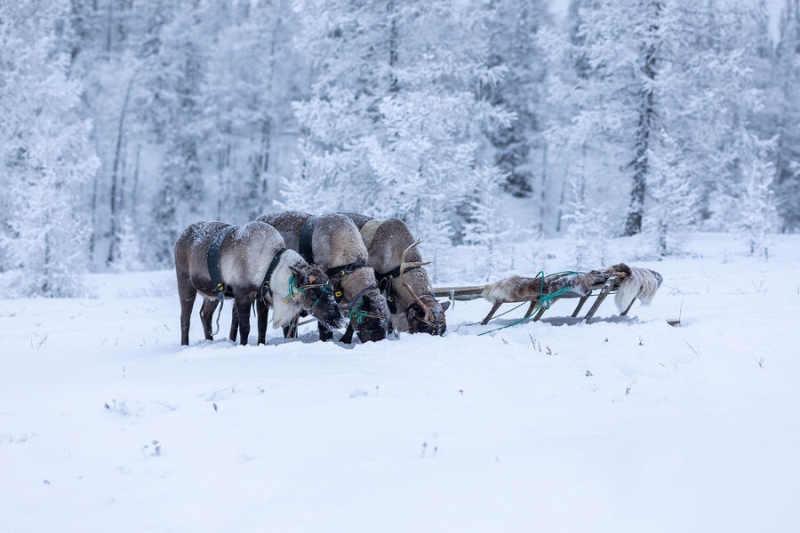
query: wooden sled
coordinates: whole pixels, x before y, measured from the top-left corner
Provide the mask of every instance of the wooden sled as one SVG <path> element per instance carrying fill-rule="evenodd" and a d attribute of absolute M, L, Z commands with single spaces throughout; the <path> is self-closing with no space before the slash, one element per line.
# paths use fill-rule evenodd
<path fill-rule="evenodd" d="M 616 294 L 616 303 L 620 310 L 620 316 L 626 316 L 637 297 L 644 303 L 650 302 L 663 279 L 659 273 L 648 269 L 632 268 L 624 264 L 619 264 L 602 271 L 594 270 L 587 272 L 565 272 L 548 275 L 541 273 L 533 278 L 514 276 L 483 286 L 434 288 L 434 293 L 439 296 L 448 296 L 454 300 L 469 300 L 482 297 L 494 305 L 480 324 L 486 325 L 503 303 L 530 302 L 523 319 L 535 314 L 533 321 L 538 321 L 549 307 L 556 301 L 563 298 L 579 298 L 578 304 L 570 317 L 576 318 L 590 297 L 598 296 L 582 320 L 591 319 L 609 294 Z"/>

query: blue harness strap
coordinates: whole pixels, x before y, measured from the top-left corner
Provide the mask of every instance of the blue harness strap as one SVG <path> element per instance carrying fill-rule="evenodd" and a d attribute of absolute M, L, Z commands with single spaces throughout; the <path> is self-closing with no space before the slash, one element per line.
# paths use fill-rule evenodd
<path fill-rule="evenodd" d="M 298 251 L 305 261 L 310 264 L 314 264 L 314 260 L 312 244 L 312 236 L 319 217 L 315 216 L 312 216 L 307 219 L 302 228 L 299 237 L 299 249 Z"/>
<path fill-rule="evenodd" d="M 223 300 L 227 288 L 221 273 L 220 264 L 220 252 L 223 242 L 230 232 L 238 227 L 230 225 L 218 230 L 212 237 L 207 254 L 207 261 L 208 269 L 216 298 L 220 300 Z"/>

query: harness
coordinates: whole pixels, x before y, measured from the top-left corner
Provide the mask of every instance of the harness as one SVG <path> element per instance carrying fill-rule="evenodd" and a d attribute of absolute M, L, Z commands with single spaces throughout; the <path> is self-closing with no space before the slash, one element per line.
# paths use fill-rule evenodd
<path fill-rule="evenodd" d="M 286 250 L 286 248 L 281 248 L 274 256 L 267 270 L 263 281 L 260 287 L 258 295 L 263 301 L 268 294 L 271 298 L 273 294 L 270 283 L 272 275 L 277 267 L 281 257 Z"/>
<path fill-rule="evenodd" d="M 318 222 L 319 218 L 318 216 L 311 216 L 305 222 L 301 229 L 299 237 L 299 247 L 298 251 L 308 264 L 315 264 L 312 245 L 312 238 L 314 230 Z"/>
<path fill-rule="evenodd" d="M 225 284 L 221 273 L 220 264 L 220 250 L 223 242 L 230 232 L 237 228 L 237 226 L 227 226 L 217 231 L 212 238 L 207 253 L 207 264 L 212 284 L 214 288 L 215 295 L 218 300 L 223 301 L 226 294 L 230 295 L 229 288 Z"/>
<path fill-rule="evenodd" d="M 344 277 L 367 265 L 364 261 L 358 260 L 348 264 L 327 268 L 326 274 L 334 287 L 334 297 L 336 302 L 340 303 L 343 297 L 343 292 L 341 288 L 341 282 Z M 300 230 L 298 252 L 310 265 L 314 263 L 312 239 L 315 228 L 319 220 L 319 216 L 310 216 Z M 348 318 L 356 318 L 360 324 L 367 317 L 372 315 L 360 310 L 365 294 L 372 290 L 378 289 L 378 285 L 371 285 L 358 293 L 348 304 L 349 311 Z"/>
<path fill-rule="evenodd" d="M 394 291 L 392 282 L 394 278 L 399 277 L 400 273 L 400 265 L 386 273 L 380 273 L 376 272 L 376 276 L 380 290 L 384 294 L 389 308 L 392 314 L 397 313 L 397 309 L 394 295 Z M 403 272 L 404 274 L 412 270 L 419 268 L 419 266 L 413 266 L 411 267 L 407 267 Z"/>
<path fill-rule="evenodd" d="M 337 302 L 340 302 L 343 296 L 343 292 L 340 287 L 341 282 L 343 278 L 361 268 L 368 267 L 363 261 L 356 261 L 342 266 L 332 267 L 326 270 L 326 274 L 334 285 L 334 296 Z M 358 295 L 363 296 L 364 291 Z"/>

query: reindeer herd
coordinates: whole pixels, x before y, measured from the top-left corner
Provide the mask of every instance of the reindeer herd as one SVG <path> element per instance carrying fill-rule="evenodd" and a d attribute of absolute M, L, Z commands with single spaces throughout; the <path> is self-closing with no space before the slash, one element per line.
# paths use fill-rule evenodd
<path fill-rule="evenodd" d="M 559 273 L 528 278 L 513 276 L 482 287 L 433 288 L 414 238 L 406 224 L 399 219 L 379 220 L 355 213 L 338 213 L 316 216 L 306 213 L 290 211 L 265 215 L 240 227 L 218 222 L 198 222 L 187 227 L 175 243 L 175 264 L 181 308 L 181 345 L 189 345 L 190 316 L 198 293 L 204 298 L 199 312 L 205 338 L 213 341 L 213 315 L 226 299 L 234 299 L 229 339 L 248 344 L 251 308 L 257 309 L 258 344 L 265 344 L 269 309 L 273 309 L 273 327 L 283 328 L 284 337 L 296 337 L 299 317 L 310 314 L 317 320 L 320 340 L 333 340 L 333 330 L 347 326 L 339 341 L 350 344 L 354 332 L 361 342 L 380 341 L 395 331 L 443 335 L 446 330 L 445 312 L 451 301 L 438 302 L 436 294 L 449 294 L 451 299 L 485 298 L 494 305 L 481 324 L 486 324 L 503 302 L 531 302 L 524 319 L 536 312 L 536 321 L 557 298 L 580 298 L 572 317 L 576 317 L 586 300 L 597 290 L 597 300 L 583 319 L 589 320 L 607 295 L 614 292 L 622 315 L 626 315 L 636 298 L 648 304 L 663 280 L 659 273 L 622 264 L 600 271 Z"/>
<path fill-rule="evenodd" d="M 198 222 L 186 228 L 175 244 L 175 264 L 181 308 L 181 345 L 189 345 L 190 316 L 198 293 L 203 297 L 200 316 L 206 340 L 213 340 L 212 322 L 215 310 L 226 298 L 234 301 L 230 339 L 246 346 L 250 330 L 250 310 L 255 305 L 258 318 L 258 344 L 265 343 L 269 309 L 273 308 L 273 327 L 283 328 L 285 337 L 297 336 L 298 317 L 309 313 L 317 319 L 320 339 L 325 341 L 333 339 L 333 330 L 348 325 L 340 341 L 350 344 L 354 332 L 361 342 L 379 341 L 394 331 L 442 335 L 446 329 L 445 312 L 451 302 L 437 302 L 417 246 L 420 240 L 415 240 L 407 226 L 399 219 L 380 221 L 358 214 L 342 213 L 314 216 L 310 214 L 290 211 L 265 215 L 241 227 L 215 222 Z"/>

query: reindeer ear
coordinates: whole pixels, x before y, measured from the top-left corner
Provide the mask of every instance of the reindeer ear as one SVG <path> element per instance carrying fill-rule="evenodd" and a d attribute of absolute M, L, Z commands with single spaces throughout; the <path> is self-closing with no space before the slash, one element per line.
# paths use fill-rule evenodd
<path fill-rule="evenodd" d="M 449 307 L 451 303 L 451 301 L 449 300 L 447 300 L 441 303 L 442 309 L 444 311 L 446 311 Z"/>
<path fill-rule="evenodd" d="M 301 271 L 294 266 L 290 265 L 289 267 L 290 271 L 294 274 L 296 278 L 301 278 L 301 280 L 303 276 Z"/>

